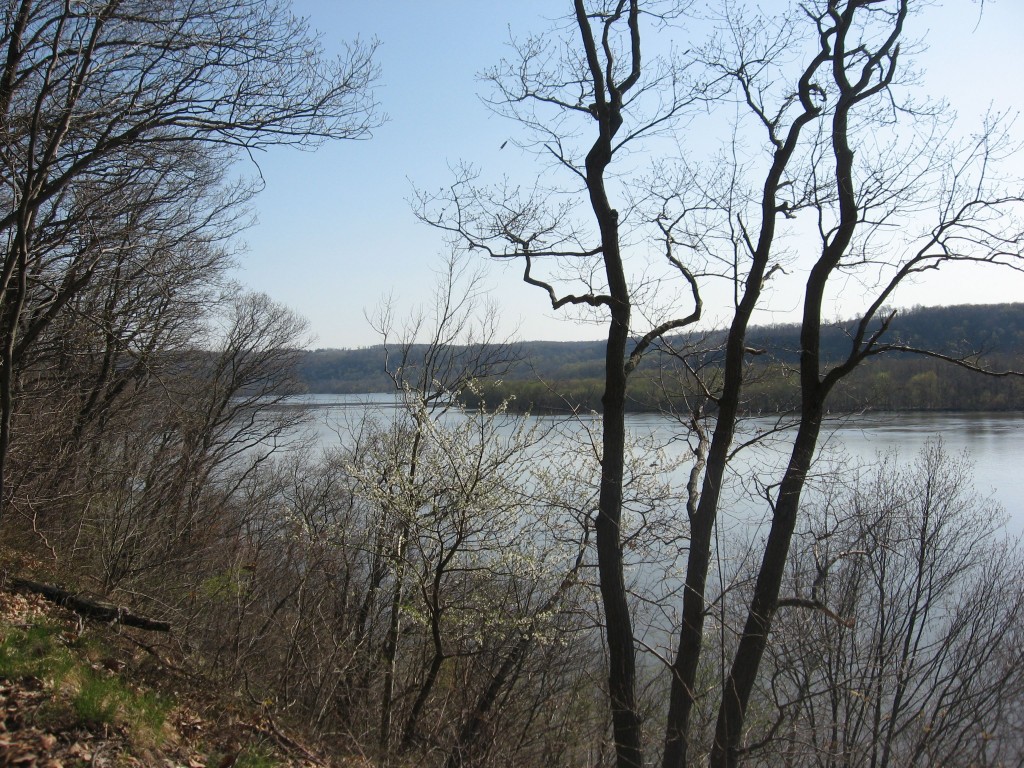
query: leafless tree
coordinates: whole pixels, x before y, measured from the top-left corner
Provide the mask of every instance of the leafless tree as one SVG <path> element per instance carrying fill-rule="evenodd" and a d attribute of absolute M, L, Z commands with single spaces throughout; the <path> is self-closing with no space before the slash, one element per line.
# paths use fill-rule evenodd
<path fill-rule="evenodd" d="M 690 539 L 679 640 L 671 673 L 663 762 L 669 768 L 697 761 L 692 723 L 709 606 L 709 576 L 728 465 L 743 441 L 736 440 L 750 353 L 746 333 L 755 311 L 768 307 L 770 280 L 803 280 L 800 366 L 793 379 L 800 393 L 788 464 L 759 488 L 771 520 L 733 655 L 713 693 L 721 698 L 709 764 L 734 766 L 740 760 L 746 714 L 768 640 L 802 497 L 818 444 L 830 391 L 862 361 L 889 350 L 918 351 L 978 369 L 978 363 L 934 350 L 911 350 L 888 332 L 894 314 L 886 309 L 900 284 L 955 260 L 1018 268 L 1024 236 L 1019 220 L 1022 192 L 994 169 L 1014 146 L 997 120 L 983 126 L 973 138 L 958 141 L 939 107 L 916 101 L 904 85 L 908 19 L 917 6 L 909 0 L 825 0 L 803 4 L 782 18 L 764 18 L 745 5 L 725 3 L 711 42 L 696 44 L 685 62 L 642 56 L 642 44 L 679 19 L 679 5 L 625 0 L 589 3 L 575 0 L 566 36 L 530 38 L 515 44 L 515 59 L 491 72 L 495 107 L 525 127 L 521 144 L 564 169 L 565 186 L 556 190 L 488 187 L 463 167 L 449 190 L 419 197 L 419 215 L 475 251 L 524 264 L 523 280 L 547 293 L 553 309 L 572 307 L 601 312 L 608 322 L 600 501 L 595 523 L 609 661 L 609 693 L 619 767 L 643 765 L 641 719 L 637 705 L 634 631 L 623 575 L 623 416 L 627 379 L 654 345 L 701 318 L 704 294 L 724 281 L 732 298 L 726 342 L 713 375 L 700 363 L 686 367 L 704 389 L 693 423 L 699 435 L 688 517 Z M 628 188 L 616 174 L 615 160 L 693 117 L 695 104 L 716 115 L 740 108 L 734 136 L 711 168 L 686 156 L 676 171 L 663 159 L 637 188 Z M 849 274 L 865 282 L 865 306 L 851 326 L 849 351 L 841 360 L 823 360 L 819 339 L 828 301 Z M 540 265 L 561 264 L 583 289 L 560 293 Z M 675 276 L 682 291 L 652 277 L 651 253 Z M 715 413 L 714 423 L 698 427 L 703 407 Z M 645 146 L 664 153 L 665 143 Z"/>
<path fill-rule="evenodd" d="M 373 710 L 378 721 L 365 727 L 385 763 L 416 750 L 439 750 L 451 766 L 480 763 L 502 735 L 496 724 L 527 703 L 559 696 L 574 668 L 562 674 L 540 663 L 540 658 L 563 657 L 574 644 L 574 613 L 565 609 L 579 588 L 587 531 L 560 538 L 545 531 L 557 517 L 548 512 L 561 489 L 546 482 L 540 471 L 543 429 L 505 411 L 504 406 L 469 413 L 459 403 L 459 395 L 506 371 L 515 360 L 515 346 L 498 337 L 494 311 L 486 305 L 481 272 L 458 253 L 444 262 L 432 302 L 401 323 L 388 302 L 372 320 L 383 338 L 387 371 L 395 385 L 396 407 L 361 420 L 342 441 L 346 471 L 370 518 L 369 579 L 358 610 L 360 642 L 366 645 L 366 666 L 351 678 L 363 719 Z M 526 685 L 532 675 L 544 673 L 552 689 Z M 519 745 L 506 744 L 517 755 L 533 743 L 528 738 Z"/>
<path fill-rule="evenodd" d="M 911 466 L 901 467 L 891 455 L 864 480 L 810 510 L 797 539 L 786 583 L 793 593 L 779 602 L 786 607 L 772 633 L 765 679 L 772 682 L 764 697 L 778 708 L 769 728 L 749 740 L 767 745 L 761 759 L 779 764 L 828 766 L 993 765 L 1011 761 L 1018 747 L 1012 715 L 1020 699 L 1024 674 L 1019 647 L 1024 615 L 1021 554 L 1002 527 L 1003 512 L 971 494 L 970 465 L 946 454 L 940 444 L 930 444 Z"/>
<path fill-rule="evenodd" d="M 129 0 L 69 4 L 58 0 L 22 0 L 4 5 L 0 45 L 5 53 L 0 72 L 0 161 L 4 169 L 0 191 L 0 235 L 4 244 L 0 273 L 0 489 L 9 444 L 17 378 L 24 357 L 41 333 L 99 273 L 136 247 L 141 219 L 145 219 L 147 236 L 156 237 L 152 227 L 205 227 L 212 213 L 175 206 L 173 191 L 195 182 L 208 188 L 210 173 L 218 185 L 239 151 L 251 153 L 274 144 L 311 146 L 324 139 L 365 137 L 377 121 L 369 88 L 375 76 L 371 46 L 354 43 L 342 59 L 327 61 L 305 26 L 278 0 L 206 0 L 202 3 Z"/>
<path fill-rule="evenodd" d="M 173 566 L 185 571 L 189 562 L 201 561 L 223 536 L 220 513 L 247 477 L 273 450 L 277 440 L 292 430 L 302 411 L 275 408 L 283 398 L 297 391 L 292 369 L 304 332 L 305 322 L 262 295 L 236 294 L 225 301 L 221 318 L 226 324 L 214 340 L 205 333 L 192 341 L 204 347 L 190 350 L 159 350 L 167 359 L 119 393 L 105 389 L 104 416 L 83 423 L 78 436 L 49 424 L 45 412 L 38 423 L 65 461 L 44 473 L 18 498 L 19 519 L 41 501 L 50 507 L 43 518 L 31 520 L 56 547 L 66 567 L 95 575 L 103 592 L 126 587 L 155 597 L 161 586 L 149 577 Z M 53 504 L 54 489 L 63 496 L 60 504 Z M 119 366 L 126 359 L 118 356 L 112 365 Z M 72 411 L 72 419 L 79 419 L 82 411 Z"/>
<path fill-rule="evenodd" d="M 771 522 L 742 633 L 724 685 L 710 764 L 735 765 L 739 760 L 745 715 L 778 600 L 788 552 L 832 388 L 866 358 L 894 349 L 910 350 L 886 334 L 895 313 L 884 309 L 903 280 L 955 260 L 1020 268 L 1022 189 L 1003 184 L 992 164 L 1007 149 L 1001 127 L 986 124 L 975 138 L 961 144 L 942 131 L 942 123 L 935 111 L 913 103 L 900 84 L 902 52 L 911 2 L 829 2 L 800 9 L 799 23 L 809 25 L 817 45 L 795 83 L 777 92 L 770 57 L 779 38 L 768 37 L 759 54 L 740 50 L 734 58 L 710 59 L 719 70 L 735 79 L 741 97 L 763 130 L 771 163 L 764 185 L 757 230 L 740 225 L 750 264 L 736 317 L 730 329 L 731 363 L 727 357 L 723 393 L 732 408 L 741 386 L 743 337 L 750 311 L 757 305 L 777 251 L 777 221 L 807 213 L 816 226 L 817 246 L 800 270 L 804 282 L 799 373 L 800 410 L 788 466 L 766 497 L 771 509 Z M 866 306 L 853 327 L 848 354 L 836 362 L 824 360 L 819 342 L 828 295 L 846 274 L 872 270 L 878 275 L 866 291 Z M 699 654 L 700 639 L 692 630 L 701 624 L 702 603 L 696 590 L 687 594 L 679 659 L 687 659 Z M 728 454 L 716 436 L 712 439 L 702 501 L 721 475 L 717 463 Z M 677 677 L 677 695 L 685 700 L 689 675 Z M 971 362 L 927 350 L 916 350 L 976 368 Z M 674 720 L 671 712 L 669 726 L 685 734 L 685 718 Z M 890 237 L 896 222 L 905 222 L 905 237 Z M 731 419 L 720 409 L 718 431 Z M 670 764 L 674 749 L 666 748 L 666 766 Z M 888 144 L 877 144 L 888 133 Z M 703 583 L 695 572 L 692 583 Z M 768 80 L 752 75 L 760 70 Z"/>
<path fill-rule="evenodd" d="M 545 40 L 526 40 L 516 49 L 520 59 L 497 69 L 489 77 L 497 86 L 496 107 L 537 132 L 536 146 L 569 171 L 580 194 L 587 197 L 597 229 L 595 245 L 582 244 L 591 233 L 574 230 L 571 205 L 553 209 L 545 205 L 543 189 L 527 195 L 501 190 L 493 194 L 474 187 L 468 174 L 458 178 L 447 195 L 420 198 L 420 217 L 462 238 L 465 244 L 499 258 L 522 258 L 525 281 L 547 292 L 553 309 L 569 306 L 601 309 L 609 315 L 604 395 L 600 497 L 594 525 L 610 667 L 608 685 L 619 766 L 641 766 L 641 724 L 636 699 L 635 647 L 623 566 L 621 525 L 626 434 L 624 421 L 627 378 L 653 343 L 665 334 L 695 322 L 702 314 L 695 276 L 677 257 L 670 241 L 666 239 L 666 262 L 693 287 L 693 305 L 686 315 L 662 320 L 631 344 L 631 314 L 637 286 L 630 283 L 620 235 L 620 212 L 613 207 L 606 176 L 615 156 L 646 136 L 669 129 L 697 97 L 674 66 L 644 68 L 641 56 L 641 11 L 639 2 L 605 2 L 590 8 L 581 0 L 575 3 L 573 20 L 582 44 L 581 55 L 554 66 Z M 559 295 L 554 286 L 536 273 L 538 261 L 548 259 L 574 260 L 583 281 L 583 292 Z M 580 119 L 596 124 L 597 137 L 587 151 L 571 146 L 567 122 Z M 679 10 L 666 5 L 655 19 L 663 19 Z M 554 108 L 555 118 L 544 114 L 546 107 Z M 564 64 L 565 70 L 552 71 L 550 67 Z"/>

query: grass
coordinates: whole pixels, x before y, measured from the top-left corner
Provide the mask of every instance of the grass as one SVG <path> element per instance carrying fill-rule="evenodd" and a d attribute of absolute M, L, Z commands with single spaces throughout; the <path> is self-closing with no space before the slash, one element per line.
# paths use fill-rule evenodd
<path fill-rule="evenodd" d="M 80 682 L 78 689 L 72 700 L 72 706 L 79 720 L 88 726 L 95 727 L 107 724 L 112 725 L 126 697 L 126 690 L 119 680 L 115 678 L 102 676 L 93 673 L 84 675 L 85 679 Z"/>
<path fill-rule="evenodd" d="M 56 696 L 48 707 L 40 710 L 39 717 L 56 720 L 73 719 L 92 729 L 108 726 L 125 726 L 132 741 L 151 744 L 160 741 L 164 723 L 173 703 L 156 693 L 135 691 L 119 676 L 95 669 L 89 657 L 99 650 L 95 640 L 66 642 L 62 628 L 54 624 L 39 623 L 26 628 L 6 626 L 0 628 L 0 678 L 12 679 L 37 678 L 53 691 L 64 691 L 71 697 L 63 702 Z"/>
<path fill-rule="evenodd" d="M 179 705 L 171 697 L 133 685 L 132 677 L 111 670 L 130 668 L 123 659 L 131 657 L 110 633 L 102 630 L 76 633 L 69 622 L 35 618 L 32 624 L 2 616 L 0 620 L 0 682 L 8 681 L 26 704 L 20 711 L 23 725 L 18 725 L 28 749 L 41 750 L 31 733 L 61 734 L 88 731 L 89 737 L 74 736 L 86 745 L 110 742 L 115 750 L 142 751 L 145 765 L 156 753 L 174 756 L 164 762 L 204 761 L 208 766 L 220 766 L 226 757 L 233 755 L 235 768 L 270 768 L 283 764 L 282 758 L 266 743 L 259 739 L 240 746 L 241 751 L 223 752 L 225 743 L 232 743 L 224 734 L 204 728 L 204 735 L 192 740 L 180 733 L 170 712 Z"/>
<path fill-rule="evenodd" d="M 60 683 L 75 666 L 75 661 L 71 653 L 61 640 L 61 627 L 46 623 L 39 623 L 24 629 L 7 627 L 0 642 L 0 677 L 10 679 L 33 677 Z"/>
<path fill-rule="evenodd" d="M 274 768 L 279 765 L 279 761 L 275 759 L 271 752 L 261 747 L 249 747 L 240 752 L 234 764 L 234 768 Z"/>
<path fill-rule="evenodd" d="M 277 768 L 281 763 L 279 759 L 274 756 L 273 752 L 261 745 L 246 747 L 239 752 L 231 764 L 235 768 Z M 215 753 L 206 762 L 207 768 L 214 768 L 224 763 L 225 754 Z"/>

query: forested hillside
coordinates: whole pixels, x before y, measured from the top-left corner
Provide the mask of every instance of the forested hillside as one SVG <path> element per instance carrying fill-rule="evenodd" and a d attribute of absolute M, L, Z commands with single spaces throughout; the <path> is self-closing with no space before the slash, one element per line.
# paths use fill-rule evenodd
<path fill-rule="evenodd" d="M 918 409 L 1006 410 L 1024 408 L 1024 383 L 1016 377 L 985 377 L 947 360 L 896 350 L 867 362 L 844 381 L 834 395 L 833 409 L 913 410 Z M 914 308 L 897 312 L 886 337 L 891 344 L 931 352 L 985 366 L 994 371 L 1019 370 L 1024 356 L 1024 303 Z M 518 345 L 518 360 L 496 385 L 490 385 L 488 400 L 514 394 L 514 408 L 600 410 L 605 344 L 599 341 L 562 342 L 530 341 Z M 786 382 L 798 361 L 800 326 L 786 324 L 751 328 L 748 338 L 750 372 L 746 408 L 756 411 L 775 411 L 795 407 L 794 396 Z M 725 332 L 680 335 L 662 342 L 659 355 L 650 357 L 631 383 L 631 410 L 655 410 L 684 396 L 686 376 L 679 371 L 678 355 L 699 356 L 702 366 L 720 366 L 725 339 Z M 300 363 L 299 376 L 311 393 L 357 393 L 390 391 L 395 386 L 385 371 L 385 347 L 374 346 L 353 350 L 321 349 L 306 353 Z M 837 362 L 848 348 L 852 326 L 837 322 L 824 327 L 821 342 L 823 359 Z M 413 346 L 409 364 L 420 365 L 425 346 Z M 470 404 L 480 403 L 479 396 L 465 395 Z"/>
<path fill-rule="evenodd" d="M 0 725 L 0 766 L 591 768 L 995 766 L 1024 764 L 1024 549 L 995 502 L 973 491 L 970 463 L 930 441 L 913 458 L 844 456 L 830 436 L 830 411 L 870 408 L 1024 408 L 1021 377 L 979 374 L 1024 367 L 1024 303 L 890 311 L 904 283 L 941 273 L 965 279 L 963 300 L 1019 296 L 1008 280 L 1024 275 L 1024 177 L 1010 108 L 967 128 L 917 90 L 921 0 L 575 0 L 543 5 L 537 29 L 520 28 L 528 3 L 349 3 L 278 0 L 10 0 L 0 6 Z M 273 291 L 301 281 L 300 307 L 316 322 L 316 292 L 349 309 L 374 294 L 366 267 L 381 268 L 397 294 L 409 263 L 431 247 L 425 235 L 404 251 L 388 239 L 396 220 L 373 180 L 427 174 L 401 202 L 447 249 L 422 302 L 385 301 L 371 321 L 386 346 L 308 352 L 308 323 L 279 300 L 239 285 L 238 257 L 256 193 L 274 186 L 286 237 L 263 239 Z M 497 261 L 602 341 L 507 343 L 489 288 Z M 290 191 L 260 153 L 365 138 L 389 120 L 377 100 L 379 30 L 387 96 L 427 99 L 395 102 L 388 140 L 334 166 L 326 184 L 295 174 Z M 485 106 L 508 122 L 482 144 L 454 105 L 470 47 L 495 55 L 483 74 Z M 369 224 L 369 239 L 347 231 L 328 268 L 311 269 L 298 234 L 326 221 Z M 446 163 L 446 179 L 420 165 L 383 168 L 399 146 L 438 161 L 440 136 L 457 137 L 474 157 Z M 294 399 L 310 391 L 403 393 L 333 411 L 330 426 Z M 632 428 L 627 409 L 673 409 L 651 430 Z M 315 191 L 322 209 L 279 203 L 298 188 Z M 539 411 L 603 410 L 600 418 L 534 418 Z M 513 44 L 485 40 L 483 7 Z M 302 17 L 344 7 L 320 33 Z M 425 89 L 401 81 L 444 60 Z M 753 325 L 800 310 L 800 327 Z M 437 43 L 441 30 L 456 32 L 459 56 Z M 343 195 L 373 204 L 355 215 Z M 717 317 L 722 330 L 694 332 Z"/>

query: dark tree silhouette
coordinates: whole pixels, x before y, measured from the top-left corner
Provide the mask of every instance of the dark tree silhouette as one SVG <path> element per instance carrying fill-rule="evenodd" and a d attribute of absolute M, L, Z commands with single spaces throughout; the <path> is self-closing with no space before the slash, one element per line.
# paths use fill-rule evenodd
<path fill-rule="evenodd" d="M 145 239 L 171 249 L 182 233 L 216 236 L 217 207 L 179 205 L 175 192 L 194 183 L 203 187 L 219 184 L 239 152 L 251 152 L 273 145 L 312 146 L 325 139 L 365 137 L 378 121 L 370 90 L 375 74 L 371 46 L 355 43 L 341 60 L 328 61 L 302 21 L 291 15 L 288 3 L 275 0 L 115 0 L 72 4 L 55 0 L 20 0 L 4 5 L 0 49 L 0 160 L 4 168 L 0 189 L 0 235 L 5 245 L 0 261 L 0 504 L 18 373 L 24 357 L 40 334 L 105 267 Z M 227 238 L 234 225 L 230 216 L 218 237 Z"/>

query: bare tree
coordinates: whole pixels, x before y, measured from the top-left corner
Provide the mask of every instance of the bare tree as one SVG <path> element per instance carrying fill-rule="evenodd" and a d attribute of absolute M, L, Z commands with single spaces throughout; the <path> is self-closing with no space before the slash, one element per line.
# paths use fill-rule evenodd
<path fill-rule="evenodd" d="M 770 272 L 778 219 L 808 213 L 816 225 L 818 245 L 805 268 L 799 373 L 800 411 L 789 462 L 777 484 L 766 495 L 772 520 L 749 604 L 747 617 L 724 687 L 710 764 L 735 765 L 739 760 L 746 708 L 759 671 L 800 507 L 832 388 L 866 358 L 894 349 L 909 349 L 886 335 L 894 313 L 883 309 L 905 278 L 959 260 L 1018 268 L 1023 240 L 1018 218 L 1022 191 L 1001 183 L 991 165 L 1006 148 L 999 126 L 985 125 L 977 138 L 962 145 L 949 137 L 936 148 L 935 137 L 943 135 L 935 112 L 912 103 L 900 88 L 901 46 L 911 7 L 910 2 L 830 2 L 803 9 L 801 22 L 811 28 L 818 46 L 794 85 L 773 93 L 773 82 L 755 78 L 757 55 L 741 51 L 731 60 L 712 62 L 736 81 L 740 94 L 764 132 L 772 163 L 764 185 L 757 238 L 745 235 L 750 266 L 739 307 L 755 307 Z M 820 340 L 827 295 L 846 273 L 877 270 L 877 291 L 868 290 L 866 307 L 853 328 L 847 355 L 834 363 L 823 358 Z M 699 622 L 697 595 L 688 593 L 692 606 L 684 611 L 684 629 L 679 658 L 694 657 L 701 646 L 690 625 Z M 730 330 L 734 377 L 742 376 L 740 343 L 747 323 L 740 311 Z M 727 447 L 718 445 L 712 440 L 702 502 L 719 472 L 713 468 Z M 738 396 L 740 382 L 729 388 L 730 361 L 726 359 L 725 397 Z M 889 238 L 889 230 L 898 221 L 906 222 L 906 238 Z M 879 135 L 891 131 L 890 144 L 878 148 Z M 922 225 L 915 217 L 924 209 L 933 220 Z M 689 678 L 683 674 L 676 685 L 682 696 Z M 965 360 L 944 356 L 952 362 L 978 367 Z M 674 723 L 669 723 L 685 733 L 684 719 Z"/>
<path fill-rule="evenodd" d="M 172 190 L 195 182 L 207 186 L 210 173 L 218 184 L 239 150 L 250 153 L 275 144 L 310 146 L 325 139 L 364 137 L 377 121 L 369 89 L 375 75 L 371 46 L 353 43 L 344 59 L 327 61 L 304 25 L 278 0 L 206 0 L 202 3 L 129 0 L 70 4 L 53 0 L 23 0 L 5 5 L 0 45 L 5 52 L 0 75 L 0 161 L 4 169 L 0 191 L 0 236 L 5 241 L 0 273 L 0 489 L 10 439 L 16 382 L 22 359 L 43 330 L 117 255 L 135 248 L 137 212 L 143 207 L 149 226 L 179 228 Z M 188 210 L 193 227 L 204 227 L 206 211 Z M 157 197 L 171 206 L 161 223 Z"/>
<path fill-rule="evenodd" d="M 524 148 L 535 150 L 569 173 L 557 195 L 547 190 L 488 189 L 464 168 L 447 192 L 420 196 L 420 217 L 456 236 L 466 247 L 497 258 L 522 260 L 525 281 L 547 293 L 553 308 L 600 310 L 608 320 L 600 502 L 595 524 L 609 659 L 609 693 L 618 763 L 622 767 L 643 764 L 632 620 L 623 579 L 622 465 L 626 380 L 651 348 L 701 317 L 703 292 L 723 279 L 733 299 L 725 347 L 713 371 L 697 359 L 683 364 L 702 394 L 690 420 L 698 435 L 688 517 L 690 540 L 678 646 L 671 669 L 663 763 L 672 768 L 697 760 L 691 729 L 709 607 L 709 574 L 728 465 L 744 441 L 736 441 L 750 351 L 746 339 L 751 317 L 771 299 L 768 283 L 796 273 L 803 282 L 800 362 L 794 379 L 800 402 L 787 467 L 759 487 L 771 521 L 734 653 L 713 693 L 721 698 L 709 762 L 718 767 L 740 761 L 747 709 L 767 643 L 804 490 L 833 387 L 864 360 L 890 350 L 911 350 L 888 332 L 893 313 L 886 308 L 902 282 L 956 260 L 1018 268 L 1024 234 L 1018 220 L 1023 194 L 993 169 L 1013 146 L 998 122 L 985 125 L 973 139 L 958 142 L 938 107 L 917 103 L 902 85 L 910 0 L 825 0 L 804 4 L 780 20 L 758 17 L 749 7 L 723 3 L 719 36 L 695 48 L 688 64 L 641 56 L 641 42 L 678 18 L 679 6 L 629 0 L 590 3 L 576 0 L 570 21 L 575 42 L 556 35 L 516 43 L 516 60 L 491 72 L 495 107 L 525 126 Z M 734 138 L 710 171 L 688 157 L 675 172 L 663 160 L 634 191 L 618 182 L 614 162 L 626 149 L 639 149 L 641 140 L 675 129 L 696 104 L 745 109 Z M 849 351 L 840 361 L 822 359 L 821 326 L 838 281 L 852 274 L 867 282 L 865 307 L 852 326 Z M 634 251 L 641 262 L 657 251 L 683 291 L 651 279 L 651 267 L 631 268 L 626 256 Z M 539 265 L 554 260 L 584 289 L 560 294 Z M 936 350 L 914 350 L 978 369 L 978 363 Z M 581 149 L 579 136 L 588 127 L 594 142 Z M 589 208 L 591 227 L 577 223 L 582 208 Z M 698 65 L 700 84 L 688 83 L 685 75 Z M 782 241 L 790 231 L 802 238 L 792 247 Z M 714 424 L 699 425 L 706 410 L 714 413 Z M 690 298 L 690 312 L 672 309 Z M 648 316 L 637 329 L 634 314 Z"/>
<path fill-rule="evenodd" d="M 386 303 L 372 320 L 383 338 L 387 371 L 395 385 L 396 408 L 366 418 L 351 430 L 363 447 L 355 451 L 351 436 L 341 442 L 348 459 L 345 468 L 371 519 L 369 583 L 359 609 L 360 634 L 367 647 L 365 668 L 352 678 L 363 719 L 372 710 L 378 720 L 364 729 L 373 735 L 383 763 L 423 749 L 442 749 L 450 766 L 479 763 L 497 741 L 505 741 L 495 724 L 521 705 L 557 696 L 564 679 L 552 668 L 544 671 L 557 685 L 549 691 L 525 683 L 542 658 L 570 653 L 575 613 L 564 609 L 578 590 L 587 532 L 560 538 L 546 532 L 557 518 L 549 512 L 561 490 L 541 476 L 543 428 L 505 412 L 505 406 L 471 412 L 460 406 L 459 395 L 506 371 L 516 359 L 516 348 L 498 335 L 495 312 L 487 305 L 481 271 L 457 253 L 443 263 L 432 302 L 403 322 L 396 319 L 392 303 Z M 530 746 L 530 740 L 507 745 L 514 755 Z M 554 648 L 554 638 L 561 628 L 567 632 L 564 646 Z M 377 634 L 371 634 L 371 617 L 377 617 Z"/>
<path fill-rule="evenodd" d="M 1019 646 L 1024 612 L 1021 573 L 1024 562 L 1017 546 L 1006 538 L 1002 512 L 970 492 L 970 466 L 933 443 L 910 466 L 900 467 L 890 455 L 866 478 L 810 510 L 798 537 L 786 582 L 793 595 L 780 601 L 787 608 L 773 630 L 765 679 L 773 683 L 764 696 L 779 708 L 767 733 L 752 735 L 751 742 L 767 743 L 764 758 L 791 765 L 994 765 L 1015 755 L 1013 714 L 1024 682 Z"/>
<path fill-rule="evenodd" d="M 669 128 L 696 98 L 672 65 L 652 71 L 642 67 L 640 3 L 599 2 L 591 9 L 581 0 L 575 3 L 573 20 L 581 39 L 582 55 L 566 63 L 564 72 L 550 72 L 549 52 L 542 40 L 530 40 L 518 46 L 519 61 L 495 70 L 490 79 L 498 85 L 497 106 L 539 133 L 536 145 L 574 175 L 589 203 L 597 230 L 594 246 L 581 245 L 584 234 L 572 230 L 572 207 L 546 208 L 542 190 L 524 198 L 473 190 L 469 176 L 458 179 L 447 197 L 421 199 L 420 217 L 459 236 L 468 246 L 501 258 L 516 257 L 524 260 L 524 280 L 548 293 L 553 310 L 568 306 L 596 308 L 608 313 L 608 339 L 605 370 L 600 497 L 594 525 L 609 658 L 608 686 L 619 766 L 641 766 L 641 721 L 636 699 L 635 645 L 623 567 L 621 527 L 626 436 L 624 420 L 627 378 L 653 343 L 665 334 L 695 322 L 702 312 L 694 276 L 675 255 L 672 241 L 665 239 L 667 263 L 692 285 L 694 306 L 687 315 L 662 320 L 631 344 L 631 314 L 637 286 L 631 286 L 622 248 L 620 213 L 613 206 L 605 177 L 616 154 L 648 135 Z M 559 295 L 552 284 L 535 273 L 535 263 L 549 258 L 575 259 L 584 278 L 584 292 Z M 597 123 L 597 137 L 584 156 L 567 143 L 559 129 L 572 116 Z M 603 271 L 594 284 L 587 276 L 595 258 Z M 561 115 L 550 121 L 538 112 L 549 106 Z M 636 116 L 630 107 L 645 108 L 654 101 L 651 114 Z M 667 5 L 662 13 L 670 15 L 678 10 Z"/>
<path fill-rule="evenodd" d="M 220 318 L 225 324 L 213 338 L 205 333 L 192 341 L 204 348 L 158 351 L 169 359 L 119 393 L 104 390 L 104 417 L 78 423 L 84 428 L 79 435 L 49 429 L 45 412 L 38 426 L 62 452 L 66 462 L 43 474 L 14 509 L 31 508 L 42 499 L 52 506 L 44 521 L 33 521 L 54 542 L 66 566 L 96 577 L 103 592 L 127 587 L 151 596 L 162 586 L 148 577 L 172 567 L 188 572 L 220 544 L 223 511 L 248 476 L 271 454 L 282 435 L 293 431 L 302 411 L 276 409 L 282 399 L 297 392 L 293 369 L 305 331 L 305 322 L 266 297 L 238 293 L 225 300 Z M 53 504 L 51 485 L 66 497 L 61 504 Z"/>

